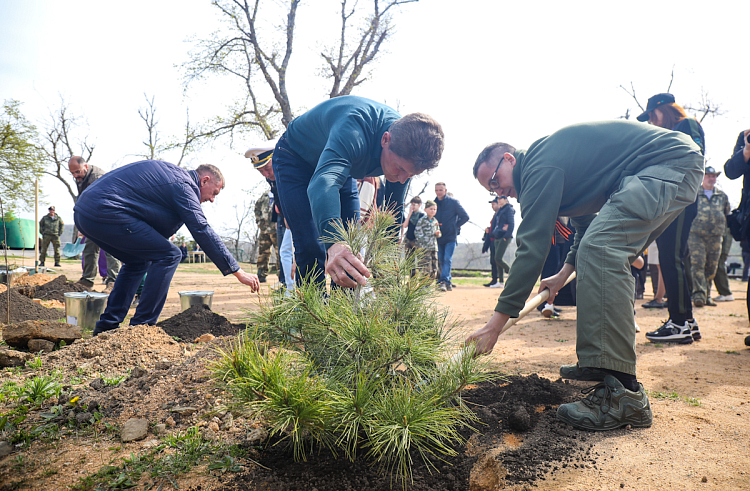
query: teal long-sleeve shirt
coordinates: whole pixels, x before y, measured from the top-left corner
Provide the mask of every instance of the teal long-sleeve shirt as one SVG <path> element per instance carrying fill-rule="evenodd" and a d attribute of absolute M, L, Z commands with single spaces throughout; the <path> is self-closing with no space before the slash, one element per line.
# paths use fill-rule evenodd
<path fill-rule="evenodd" d="M 382 136 L 401 115 L 388 106 L 357 96 L 343 96 L 325 101 L 292 121 L 286 130 L 286 138 L 291 148 L 309 165 L 315 169 L 307 190 L 313 218 L 322 238 L 334 236 L 334 223 L 341 220 L 341 207 L 339 191 L 349 176 L 356 179 L 383 175 L 380 163 Z M 385 188 L 386 206 L 392 202 L 396 207 L 399 218 L 408 184 L 409 180 L 405 184 L 386 182 Z M 326 248 L 333 244 L 327 243 Z"/>
<path fill-rule="evenodd" d="M 588 225 L 625 177 L 634 175 L 646 168 L 693 154 L 700 154 L 700 148 L 685 134 L 640 123 L 625 121 L 606 121 L 572 125 L 534 142 L 528 149 L 515 151 L 516 164 L 513 170 L 513 180 L 521 210 L 522 221 L 518 229 L 516 258 L 495 309 L 512 317 L 517 317 L 541 273 L 544 262 L 551 246 L 556 216 L 572 217 L 577 230 L 574 244 L 565 262 L 574 264 L 578 245 Z M 683 174 L 676 170 L 661 170 L 659 176 L 671 172 L 674 180 L 681 181 Z"/>

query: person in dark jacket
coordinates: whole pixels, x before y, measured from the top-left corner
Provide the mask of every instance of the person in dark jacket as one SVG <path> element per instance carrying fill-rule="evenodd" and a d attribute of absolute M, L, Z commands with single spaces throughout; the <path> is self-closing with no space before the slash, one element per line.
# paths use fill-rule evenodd
<path fill-rule="evenodd" d="M 273 153 L 272 165 L 283 213 L 292 232 L 297 269 L 297 282 L 309 277 L 322 286 L 326 283 L 323 268 L 335 284 L 354 288 L 357 284 L 365 285 L 370 272 L 357 256 L 358 251 L 351 251 L 345 245 L 334 243 L 338 235 L 337 228 L 359 220 L 360 203 L 355 179 L 385 175 L 385 206 L 395 206 L 399 226 L 406 191 L 411 177 L 438 165 L 443 149 L 443 133 L 439 124 L 426 114 L 414 113 L 402 117 L 388 106 L 358 96 L 342 96 L 324 101 L 291 122 L 283 136 L 279 140 Z"/>
<path fill-rule="evenodd" d="M 667 297 L 668 310 L 670 318 L 657 330 L 646 333 L 646 338 L 653 342 L 665 342 L 683 344 L 689 344 L 702 338 L 697 321 L 693 315 L 689 271 L 688 239 L 692 223 L 698 213 L 697 192 L 694 202 L 683 211 L 656 240 L 659 251 L 659 261 Z M 645 122 L 658 127 L 687 134 L 699 147 L 702 155 L 705 155 L 705 136 L 702 128 L 696 119 L 688 117 L 682 107 L 676 104 L 674 96 L 668 93 L 662 93 L 649 98 L 646 110 L 637 117 L 638 121 Z M 686 336 L 684 329 L 686 325 L 690 327 L 691 336 Z"/>
<path fill-rule="evenodd" d="M 510 267 L 503 259 L 506 250 L 513 236 L 515 208 L 509 204 L 508 197 L 503 195 L 496 198 L 499 205 L 498 213 L 496 214 L 492 231 L 492 235 L 494 239 L 495 261 L 498 267 L 498 271 L 499 287 L 503 287 L 504 275 L 509 272 Z"/>
<path fill-rule="evenodd" d="M 469 221 L 469 215 L 461 205 L 459 201 L 447 194 L 447 188 L 444 182 L 439 182 L 435 184 L 436 201 L 438 209 L 436 216 L 441 230 L 442 235 L 438 240 L 438 257 L 440 272 L 440 277 L 438 283 L 440 290 L 445 291 L 451 291 L 453 286 L 451 280 L 452 257 L 454 253 L 457 242 L 457 237 L 460 233 L 460 227 Z"/>
<path fill-rule="evenodd" d="M 76 182 L 79 196 L 98 179 L 106 173 L 101 168 L 89 164 L 81 156 L 74 156 L 69 159 L 68 168 Z M 82 277 L 77 282 L 88 288 L 92 288 L 96 279 L 97 273 L 98 260 L 100 253 L 100 248 L 93 240 L 87 240 L 82 254 L 83 266 Z M 112 289 L 121 267 L 121 263 L 112 255 L 105 251 L 106 271 L 105 288 L 104 292 L 109 293 Z"/>
<path fill-rule="evenodd" d="M 492 236 L 492 232 L 499 209 L 498 199 L 496 196 L 493 200 L 489 201 L 493 210 L 493 215 L 491 219 L 490 226 L 486 228 L 482 239 L 483 241 L 482 254 L 486 253 L 489 249 L 490 253 L 491 275 L 491 281 L 482 286 L 495 288 L 499 287 L 497 282 L 498 276 L 498 267 L 495 258 L 495 253 L 494 244 L 495 240 Z"/>
<path fill-rule="evenodd" d="M 182 257 L 180 249 L 168 240 L 182 225 L 186 225 L 192 236 L 224 275 L 233 274 L 254 292 L 260 288 L 257 276 L 243 271 L 229 252 L 221 239 L 208 224 L 201 208 L 201 203 L 214 200 L 226 183 L 219 169 L 212 165 L 201 165 L 195 170 L 189 171 L 163 161 L 146 160 L 127 165 L 110 172 L 100 178 L 78 198 L 74 211 L 74 220 L 79 229 L 85 236 L 123 262 L 123 266 L 108 300 L 106 309 L 96 324 L 94 335 L 117 328 L 125 317 L 144 274 L 148 273 L 143 288 L 141 299 L 129 325 L 156 324 L 166 299 L 171 280 Z"/>
<path fill-rule="evenodd" d="M 732 155 L 727 161 L 724 166 L 725 175 L 730 179 L 734 180 L 742 176 L 743 182 L 741 205 L 747 205 L 747 200 L 750 199 L 750 129 L 739 133 Z M 747 310 L 750 318 L 750 282 L 748 282 Z M 746 244 L 750 238 L 748 236 L 741 238 Z M 746 345 L 749 345 L 750 335 L 745 340 Z M 744 257 L 744 246 L 743 248 L 743 259 Z"/>

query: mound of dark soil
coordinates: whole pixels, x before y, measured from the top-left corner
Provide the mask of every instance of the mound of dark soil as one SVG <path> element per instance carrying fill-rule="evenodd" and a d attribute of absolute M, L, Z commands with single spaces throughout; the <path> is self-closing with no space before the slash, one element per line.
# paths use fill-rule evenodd
<path fill-rule="evenodd" d="M 455 448 L 459 456 L 442 460 L 434 458 L 432 463 L 439 470 L 431 472 L 418 455 L 414 455 L 413 482 L 406 487 L 411 491 L 455 490 L 468 491 L 472 469 L 479 459 L 492 454 L 499 465 L 501 475 L 505 470 L 504 486 L 532 484 L 536 480 L 546 478 L 560 467 L 596 465 L 589 453 L 591 445 L 586 443 L 591 434 L 579 431 L 558 421 L 555 416 L 558 405 L 580 399 L 579 386 L 560 381 L 554 382 L 533 375 L 528 377 L 507 377 L 508 383 L 486 383 L 466 392 L 463 397 L 482 422 L 476 426 L 480 433 L 473 434 L 468 428 L 462 432 L 468 443 Z M 272 440 L 252 458 L 267 469 L 245 462 L 249 471 L 229 478 L 220 489 L 224 491 L 252 489 L 262 489 L 267 491 L 312 490 L 344 490 L 391 491 L 401 486 L 391 475 L 360 457 L 353 463 L 341 455 L 337 458 L 325 449 L 308 457 L 307 462 L 295 462 L 288 447 Z M 358 455 L 365 456 L 365 450 Z"/>
<path fill-rule="evenodd" d="M 157 323 L 157 326 L 162 328 L 169 336 L 177 337 L 184 342 L 193 342 L 197 337 L 207 333 L 217 336 L 230 336 L 237 335 L 241 329 L 244 329 L 244 325 L 234 324 L 224 317 L 211 311 L 210 308 L 204 305 L 196 305 L 166 320 Z"/>
<path fill-rule="evenodd" d="M 71 292 L 82 292 L 87 290 L 85 286 L 67 281 L 66 275 L 62 275 L 42 285 L 35 285 L 22 286 L 18 288 L 19 293 L 30 298 L 35 298 L 45 300 L 55 300 L 64 303 L 65 298 L 63 294 Z"/>
<path fill-rule="evenodd" d="M 22 322 L 28 320 L 43 320 L 54 321 L 65 317 L 64 311 L 45 307 L 34 302 L 29 298 L 20 294 L 16 289 L 10 288 L 10 324 Z M 8 303 L 8 291 L 0 293 L 0 323 L 5 323 Z"/>

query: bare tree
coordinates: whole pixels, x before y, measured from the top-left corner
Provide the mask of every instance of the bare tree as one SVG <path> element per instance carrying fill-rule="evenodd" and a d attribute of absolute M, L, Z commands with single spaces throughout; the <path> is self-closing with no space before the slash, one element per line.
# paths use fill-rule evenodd
<path fill-rule="evenodd" d="M 682 107 L 693 115 L 698 122 L 702 123 L 707 116 L 717 117 L 723 115 L 726 111 L 722 111 L 720 105 L 709 98 L 708 92 L 703 88 L 701 88 L 701 99 L 698 103 L 694 103 L 683 104 Z M 635 87 L 631 80 L 629 89 L 622 85 L 618 86 L 625 91 L 635 102 L 642 112 L 646 110 L 637 97 Z M 669 83 L 665 92 L 669 93 L 675 77 L 673 65 L 671 72 Z M 620 117 L 620 119 L 630 119 L 630 110 L 627 109 L 625 115 Z"/>
<path fill-rule="evenodd" d="M 141 154 L 144 158 L 152 160 L 157 160 L 162 147 L 159 142 L 160 138 L 157 128 L 158 122 L 155 117 L 156 109 L 153 95 L 150 100 L 144 92 L 144 97 L 146 98 L 147 106 L 146 108 L 139 108 L 137 112 L 146 125 L 147 129 L 148 140 L 143 142 L 143 144 L 148 150 L 146 154 Z"/>
<path fill-rule="evenodd" d="M 179 151 L 179 158 L 174 163 L 181 167 L 185 161 L 186 157 L 199 149 L 205 141 L 201 136 L 201 129 L 190 124 L 189 109 L 186 109 L 186 119 L 182 134 L 176 137 L 172 137 L 163 144 L 158 127 L 159 121 L 156 117 L 156 108 L 154 95 L 149 99 L 148 95 L 144 94 L 148 106 L 137 109 L 140 117 L 145 122 L 147 133 L 147 141 L 142 142 L 148 152 L 137 156 L 152 160 L 159 160 L 163 159 L 163 154 L 175 150 Z"/>
<path fill-rule="evenodd" d="M 95 146 L 87 141 L 88 135 L 80 136 L 81 133 L 85 133 L 84 124 L 78 116 L 72 114 L 65 100 L 61 97 L 60 107 L 54 113 L 50 113 L 50 117 L 47 127 L 42 131 L 40 148 L 46 165 L 45 173 L 54 177 L 64 184 L 75 204 L 79 196 L 77 187 L 68 180 L 67 161 L 74 155 L 78 155 L 89 161 L 93 154 Z"/>
<path fill-rule="evenodd" d="M 287 89 L 287 75 L 294 46 L 294 36 L 300 0 L 288 0 L 281 25 L 275 29 L 269 15 L 261 12 L 261 0 L 214 0 L 213 4 L 221 11 L 226 28 L 216 32 L 210 38 L 197 41 L 197 49 L 190 54 L 190 60 L 183 65 L 186 71 L 185 85 L 209 75 L 227 75 L 241 82 L 244 94 L 229 110 L 227 116 L 216 117 L 199 136 L 213 138 L 228 135 L 232 143 L 236 131 L 256 131 L 269 140 L 276 136 L 280 128 L 286 128 L 294 117 L 293 108 Z M 372 7 L 368 14 L 361 6 L 362 2 L 341 0 L 340 17 L 340 35 L 336 45 L 324 50 L 321 54 L 324 63 L 323 76 L 332 80 L 329 97 L 351 94 L 352 90 L 367 79 L 366 67 L 376 60 L 381 48 L 393 32 L 392 12 L 398 6 L 419 0 L 367 0 Z M 276 31 L 283 33 L 282 39 L 276 40 L 267 35 Z M 351 24 L 361 21 L 359 32 Z"/>

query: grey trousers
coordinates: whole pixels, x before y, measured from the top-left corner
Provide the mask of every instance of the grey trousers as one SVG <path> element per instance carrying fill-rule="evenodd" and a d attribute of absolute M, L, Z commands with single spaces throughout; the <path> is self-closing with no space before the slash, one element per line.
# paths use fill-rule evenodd
<path fill-rule="evenodd" d="M 577 282 L 577 340 L 576 349 L 580 366 L 610 369 L 636 375 L 634 303 L 634 280 L 629 267 L 649 243 L 661 234 L 683 209 L 695 201 L 703 175 L 703 156 L 692 155 L 646 168 L 636 175 L 624 178 L 618 190 L 614 192 L 585 230 L 578 249 L 576 260 Z"/>
<path fill-rule="evenodd" d="M 85 283 L 96 283 L 98 268 L 98 262 L 100 247 L 91 240 L 87 239 L 85 245 L 82 255 L 83 261 L 83 272 L 81 280 Z M 115 282 L 121 267 L 121 262 L 117 259 L 105 251 L 105 255 L 107 262 L 107 274 L 106 283 Z"/>

